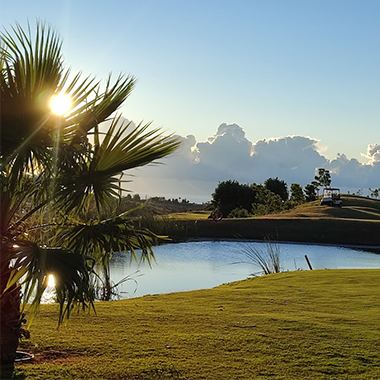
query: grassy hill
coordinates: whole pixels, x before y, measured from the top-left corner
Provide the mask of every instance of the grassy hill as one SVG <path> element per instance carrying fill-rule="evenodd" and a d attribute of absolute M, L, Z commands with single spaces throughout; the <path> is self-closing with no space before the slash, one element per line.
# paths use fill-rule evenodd
<path fill-rule="evenodd" d="M 347 195 L 343 195 L 342 198 L 343 204 L 343 208 L 324 206 L 320 206 L 318 201 L 303 204 L 291 210 L 283 212 L 279 214 L 268 216 L 272 218 L 326 218 L 341 219 L 364 220 L 380 220 L 380 200 L 376 200 L 357 196 Z"/>

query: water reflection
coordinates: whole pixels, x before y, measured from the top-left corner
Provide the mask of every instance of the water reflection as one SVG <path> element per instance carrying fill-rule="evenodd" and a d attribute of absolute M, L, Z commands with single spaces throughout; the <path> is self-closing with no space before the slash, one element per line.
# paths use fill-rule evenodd
<path fill-rule="evenodd" d="M 138 265 L 129 261 L 124 254 L 117 254 L 111 262 L 111 280 L 116 283 L 130 274 L 131 279 L 118 287 L 121 298 L 127 298 L 145 295 L 209 288 L 228 282 L 244 279 L 255 273 L 259 272 L 259 268 L 253 265 L 242 252 L 244 246 L 251 245 L 260 249 L 264 249 L 264 244 L 255 242 L 217 241 L 200 241 L 163 245 L 154 248 L 157 263 L 153 262 L 151 269 L 148 264 Z M 351 249 L 337 247 L 310 245 L 279 244 L 281 255 L 282 267 L 286 270 L 308 269 L 304 256 L 306 253 L 314 269 L 333 268 L 380 268 L 380 255 Z"/>

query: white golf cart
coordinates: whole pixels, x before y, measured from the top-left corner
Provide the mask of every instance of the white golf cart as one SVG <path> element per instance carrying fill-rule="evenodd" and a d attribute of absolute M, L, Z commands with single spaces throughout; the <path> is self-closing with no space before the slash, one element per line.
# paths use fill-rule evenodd
<path fill-rule="evenodd" d="M 340 195 L 340 189 L 338 188 L 324 188 L 323 193 L 323 195 L 320 204 L 321 205 L 335 206 L 342 207 L 342 201 Z"/>

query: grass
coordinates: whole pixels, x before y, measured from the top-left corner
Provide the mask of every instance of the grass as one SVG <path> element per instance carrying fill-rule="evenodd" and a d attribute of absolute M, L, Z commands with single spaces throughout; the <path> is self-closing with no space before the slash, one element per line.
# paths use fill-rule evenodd
<path fill-rule="evenodd" d="M 331 219 L 342 219 L 376 221 L 380 221 L 380 200 L 371 199 L 363 197 L 355 196 L 346 194 L 342 196 L 343 206 L 342 208 L 325 206 L 320 206 L 318 201 L 303 204 L 291 210 L 274 215 L 266 216 L 273 218 L 308 218 Z"/>
<path fill-rule="evenodd" d="M 260 379 L 380 379 L 380 270 L 317 270 L 280 273 L 223 285 L 213 289 L 155 296 L 151 295 L 135 299 L 98 303 L 96 316 L 74 315 L 66 326 L 56 330 L 57 305 L 43 305 L 40 316 L 31 328 L 32 340 L 23 344 L 23 350 L 33 351 L 36 355 L 33 363 L 17 365 L 17 379 Z"/>
<path fill-rule="evenodd" d="M 209 217 L 211 212 L 208 210 L 200 210 L 198 211 L 182 212 L 176 213 L 172 213 L 167 215 L 169 219 L 184 220 L 192 221 L 199 220 L 205 220 Z"/>

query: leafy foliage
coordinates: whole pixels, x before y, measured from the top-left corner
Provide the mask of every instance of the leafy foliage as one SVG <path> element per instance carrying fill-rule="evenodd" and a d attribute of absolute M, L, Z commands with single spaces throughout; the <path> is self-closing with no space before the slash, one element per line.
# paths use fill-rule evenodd
<path fill-rule="evenodd" d="M 237 208 L 243 208 L 247 210 L 250 210 L 252 204 L 255 200 L 256 193 L 254 188 L 246 184 L 241 184 L 234 180 L 227 180 L 219 183 L 212 195 L 213 200 L 213 204 L 220 209 L 223 215 L 229 215 L 231 211 Z"/>
<path fill-rule="evenodd" d="M 57 298 L 60 304 L 59 324 L 77 304 L 87 307 L 93 305 L 93 291 L 90 276 L 96 262 L 105 268 L 114 251 L 127 250 L 135 260 L 155 259 L 151 248 L 158 236 L 140 225 L 138 220 L 127 213 L 117 215 L 117 207 L 123 191 L 123 171 L 148 164 L 172 153 L 180 144 L 176 138 L 162 135 L 158 129 L 149 130 L 150 125 L 126 123 L 116 112 L 129 96 L 136 82 L 134 77 L 121 75 L 113 82 L 110 74 L 103 90 L 101 83 L 90 77 L 82 78 L 81 72 L 72 76 L 69 69 L 65 69 L 61 49 L 61 40 L 53 28 L 37 21 L 35 34 L 30 26 L 26 31 L 18 24 L 10 31 L 2 33 L 0 46 L 1 136 L 0 168 L 1 172 L 1 299 L 12 296 L 11 292 L 16 283 L 22 283 L 24 287 L 23 307 L 30 305 L 36 310 L 46 286 L 47 274 L 55 274 Z M 49 106 L 51 97 L 63 93 L 71 97 L 72 108 L 63 116 L 54 115 Z M 100 123 L 108 121 L 108 130 L 100 132 Z M 95 218 L 89 219 L 90 210 L 95 206 Z"/>
<path fill-rule="evenodd" d="M 250 216 L 250 214 L 245 208 L 239 207 L 231 211 L 228 215 L 229 218 L 246 218 Z"/>
<path fill-rule="evenodd" d="M 314 177 L 316 182 L 318 186 L 323 187 L 329 187 L 331 184 L 331 176 L 330 172 L 326 169 L 322 168 L 319 168 L 318 171 L 318 175 L 317 175 Z"/>
<path fill-rule="evenodd" d="M 254 184 L 256 185 L 252 185 L 256 190 L 257 194 L 256 198 L 256 202 L 251 205 L 252 213 L 254 215 L 265 215 L 273 213 L 280 212 L 283 208 L 284 204 L 280 196 L 271 191 L 264 186 Z"/>
<path fill-rule="evenodd" d="M 289 196 L 288 192 L 287 185 L 284 180 L 280 180 L 277 176 L 276 178 L 269 178 L 264 182 L 264 186 L 269 190 L 274 193 L 280 196 L 283 201 L 287 200 Z"/>
<path fill-rule="evenodd" d="M 300 204 L 304 202 L 305 200 L 305 196 L 303 192 L 302 186 L 296 183 L 292 183 L 291 186 L 291 193 L 290 200 L 296 203 L 296 204 Z"/>
<path fill-rule="evenodd" d="M 304 190 L 305 194 L 305 199 L 307 202 L 311 202 L 316 200 L 317 198 L 317 186 L 313 183 L 311 183 L 306 185 Z"/>
<path fill-rule="evenodd" d="M 264 185 L 254 183 L 250 185 L 246 184 L 240 184 L 238 181 L 228 180 L 219 183 L 212 195 L 214 206 L 219 208 L 223 214 L 229 217 L 245 217 L 251 215 L 264 215 L 272 213 L 279 212 L 284 209 L 287 205 L 279 194 L 272 191 Z M 274 184 L 274 188 L 284 196 L 288 197 L 286 182 L 277 179 L 269 179 L 266 181 L 269 185 Z"/>

